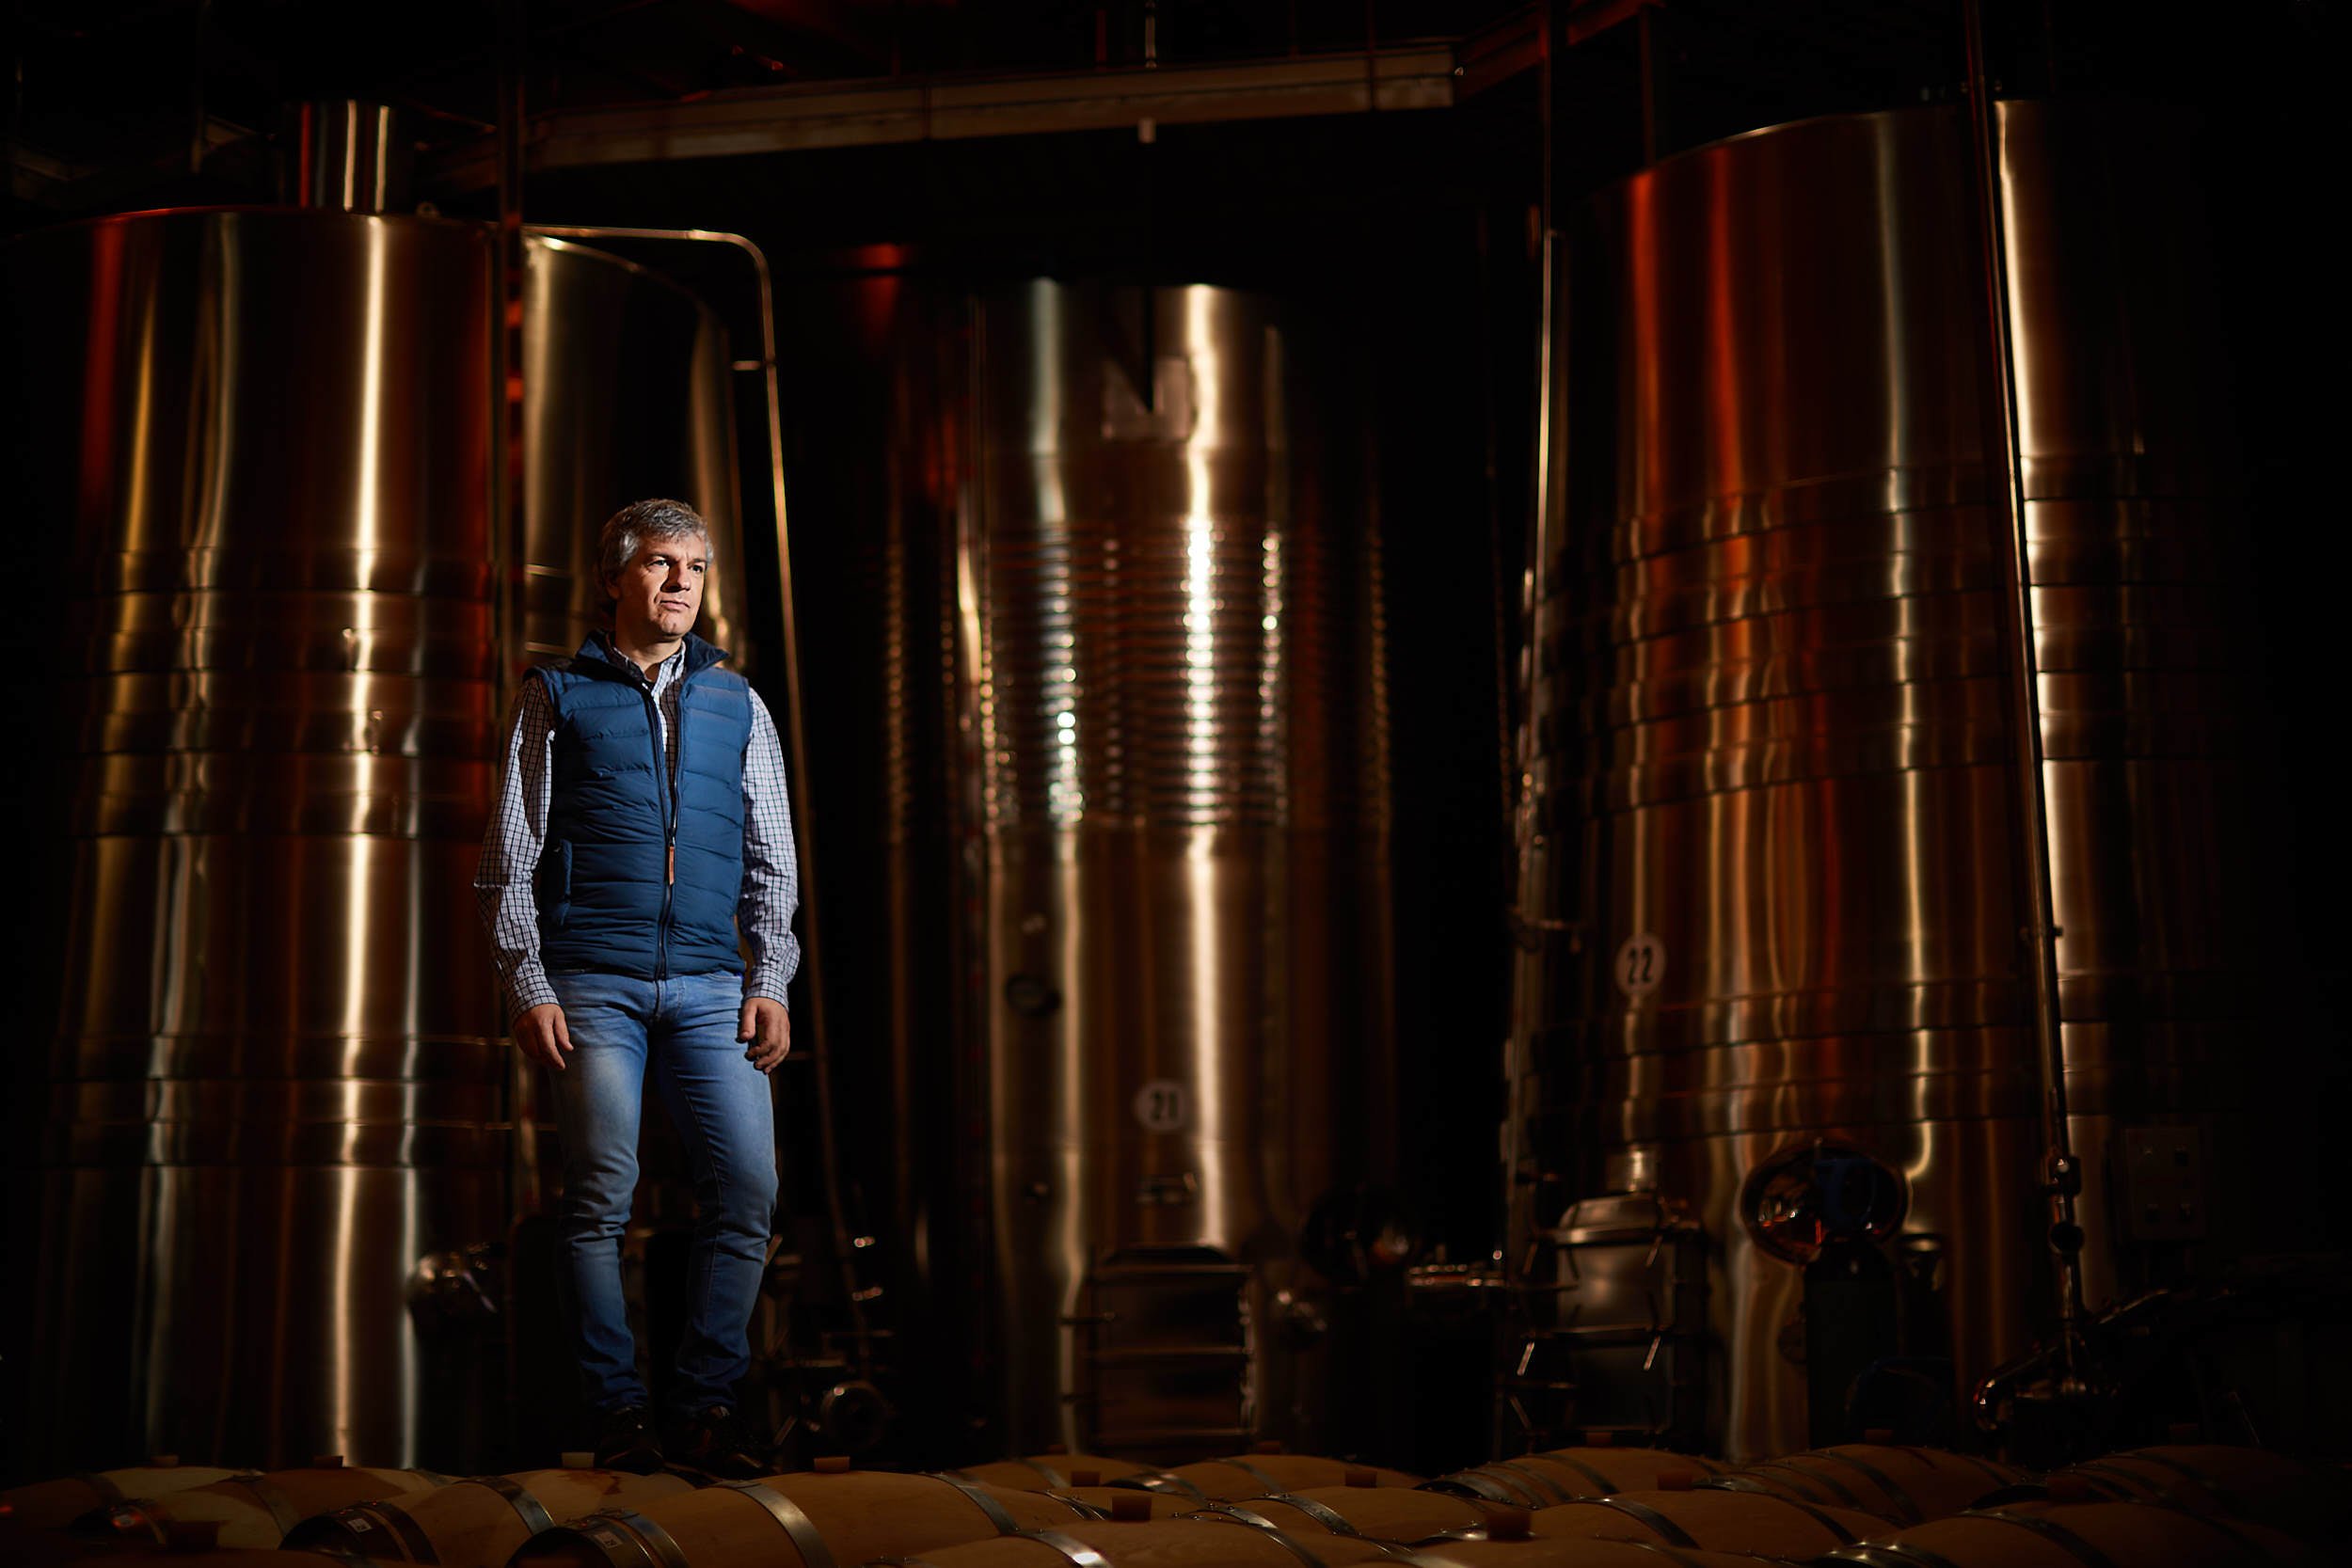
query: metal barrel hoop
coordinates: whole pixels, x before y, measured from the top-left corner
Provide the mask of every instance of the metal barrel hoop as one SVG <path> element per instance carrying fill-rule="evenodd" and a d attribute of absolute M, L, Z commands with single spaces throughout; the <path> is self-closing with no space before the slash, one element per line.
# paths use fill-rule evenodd
<path fill-rule="evenodd" d="M 1270 1526 L 1261 1533 L 1272 1540 L 1299 1559 L 1309 1568 L 1327 1568 L 1321 1559 L 1295 1538 L 1279 1528 Z"/>
<path fill-rule="evenodd" d="M 1348 1519 L 1327 1505 L 1318 1500 L 1286 1493 L 1278 1493 L 1263 1500 L 1277 1501 L 1305 1513 L 1335 1535 L 1362 1539 L 1361 1532 Z"/>
<path fill-rule="evenodd" d="M 1814 1450 L 1812 1457 L 1833 1460 L 1846 1465 L 1876 1484 L 1908 1514 L 1901 1523 L 1908 1525 L 1927 1522 L 1927 1513 L 1907 1490 L 1878 1467 L 1849 1454 L 1829 1449 Z"/>
<path fill-rule="evenodd" d="M 1112 1564 L 1097 1550 L 1059 1530 L 1050 1528 L 1023 1532 L 1025 1538 L 1040 1542 L 1058 1553 L 1075 1568 L 1113 1568 Z"/>
<path fill-rule="evenodd" d="M 1506 1505 L 1535 1508 L 1546 1506 L 1541 1498 L 1526 1490 L 1514 1479 L 1494 1477 L 1485 1466 L 1475 1470 L 1459 1472 L 1423 1483 L 1421 1489 L 1470 1497 Z"/>
<path fill-rule="evenodd" d="M 547 1509 L 529 1490 L 505 1475 L 491 1474 L 472 1477 L 455 1484 L 473 1484 L 491 1491 L 507 1502 L 532 1536 L 554 1528 L 555 1522 Z"/>
<path fill-rule="evenodd" d="M 2207 1529 L 2222 1537 L 2244 1553 L 2248 1562 L 2267 1560 L 2267 1549 L 2247 1537 L 2225 1518 L 2196 1511 L 2172 1501 L 2149 1498 L 2123 1499 L 2117 1506 L 2153 1508 L 2161 1510 L 2178 1518 Z"/>
<path fill-rule="evenodd" d="M 1831 1497 L 1813 1497 L 1812 1500 L 1822 1502 L 1839 1502 L 1864 1512 L 1877 1513 L 1866 1506 L 1858 1496 L 1836 1479 L 1812 1470 L 1796 1466 L 1786 1461 L 1771 1461 L 1750 1467 L 1752 1472 L 1769 1471 L 1785 1472 L 1798 1479 L 1789 1483 L 1803 1487 L 1807 1481 L 1835 1495 Z M 1758 1486 L 1756 1490 L 1771 1490 L 1770 1486 Z"/>
<path fill-rule="evenodd" d="M 1274 1522 L 1263 1515 L 1239 1504 L 1220 1502 L 1212 1504 L 1199 1513 L 1217 1513 L 1232 1518 L 1256 1529 L 1268 1530 L 1278 1528 Z"/>
<path fill-rule="evenodd" d="M 1624 1543 L 1660 1555 L 1679 1565 L 1683 1568 L 1700 1568 L 1699 1561 L 1671 1544 L 1646 1541 Z"/>
<path fill-rule="evenodd" d="M 408 1560 L 422 1564 L 437 1564 L 440 1559 L 430 1538 L 414 1517 L 389 1500 L 352 1505 L 335 1511 L 327 1516 L 356 1535 L 380 1527 L 392 1537 Z"/>
<path fill-rule="evenodd" d="M 1181 1495 L 1205 1507 L 1214 1500 L 1187 1479 L 1166 1470 L 1124 1478 L 1110 1484 L 1168 1495 Z"/>
<path fill-rule="evenodd" d="M 2199 1468 L 2174 1457 L 2150 1449 L 2141 1449 L 2120 1456 L 2147 1462 L 2172 1472 L 2199 1487 L 2233 1513 L 2244 1514 L 2244 1503 L 2233 1490 Z M 2312 1468 L 2305 1461 L 2296 1461 L 2311 1472 Z"/>
<path fill-rule="evenodd" d="M 617 1511 L 589 1514 L 558 1528 L 559 1536 L 582 1542 L 596 1550 L 610 1568 L 668 1568 L 650 1544 L 625 1522 L 627 1516 Z"/>
<path fill-rule="evenodd" d="M 2091 1568 L 2120 1568 L 2113 1559 L 2089 1541 L 2045 1515 L 2011 1513 L 2005 1509 L 1965 1512 L 1958 1517 L 1996 1520 L 2025 1528 L 2041 1536 Z"/>
<path fill-rule="evenodd" d="M 2069 1467 L 2068 1473 L 2084 1478 L 2098 1494 L 2108 1500 L 2122 1501 L 2147 1498 L 2153 1491 L 2165 1489 L 2153 1487 L 2151 1478 L 2122 1469 L 2106 1459 L 2080 1463 Z"/>
<path fill-rule="evenodd" d="M 1606 1495 L 1618 1489 L 1611 1479 L 1593 1467 L 1575 1458 L 1555 1452 L 1540 1455 L 1547 1460 L 1575 1471 L 1589 1480 L 1598 1490 L 1593 1495 Z"/>
<path fill-rule="evenodd" d="M 1549 1495 L 1551 1503 L 1556 1504 L 1575 1500 L 1575 1497 L 1541 1470 L 1516 1460 L 1505 1459 L 1496 1462 L 1492 1467 L 1508 1470 L 1514 1474 L 1527 1477 L 1536 1487 L 1540 1493 Z"/>
<path fill-rule="evenodd" d="M 248 1471 L 230 1478 L 232 1481 L 245 1486 L 268 1511 L 278 1527 L 280 1540 L 301 1522 L 301 1516 L 290 1498 L 261 1471 Z"/>
<path fill-rule="evenodd" d="M 2003 1473 L 1999 1468 L 1980 1456 L 1953 1450 L 1930 1450 L 1946 1453 L 1978 1468 L 1997 1487 L 2011 1484 L 2015 1478 Z"/>
<path fill-rule="evenodd" d="M 1624 1514 L 1649 1528 L 1671 1544 L 1694 1548 L 1699 1544 L 1679 1524 L 1648 1504 L 1618 1497 L 1581 1499 L 1581 1505 L 1603 1507 Z"/>
<path fill-rule="evenodd" d="M 1895 1542 L 1875 1542 L 1841 1548 L 1818 1560 L 1824 1564 L 1855 1564 L 1859 1568 L 1958 1568 L 1949 1560 L 1937 1553 L 1910 1543 Z"/>
<path fill-rule="evenodd" d="M 962 1493 L 996 1528 L 1000 1535 L 1021 1534 L 1021 1527 L 1000 1502 L 975 1483 L 940 1475 L 932 1478 Z"/>
<path fill-rule="evenodd" d="M 1830 1532 L 1840 1546 L 1856 1544 L 1856 1539 L 1851 1530 L 1810 1502 L 1801 1499 L 1775 1495 L 1778 1501 L 1802 1512 Z"/>
<path fill-rule="evenodd" d="M 1216 1462 L 1239 1470 L 1266 1488 L 1265 1496 L 1276 1496 L 1285 1491 L 1285 1484 L 1240 1455 L 1222 1459 Z"/>
<path fill-rule="evenodd" d="M 737 1492 L 767 1512 L 781 1528 L 808 1568 L 835 1568 L 834 1559 L 819 1529 L 803 1508 L 792 1499 L 757 1481 L 742 1481 L 719 1483 L 723 1489 Z"/>

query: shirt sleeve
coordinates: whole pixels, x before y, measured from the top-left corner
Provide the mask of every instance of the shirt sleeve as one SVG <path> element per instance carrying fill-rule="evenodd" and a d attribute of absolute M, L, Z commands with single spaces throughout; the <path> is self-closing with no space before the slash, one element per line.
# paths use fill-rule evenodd
<path fill-rule="evenodd" d="M 473 882 L 480 914 L 488 932 L 510 1025 L 524 1009 L 559 1001 L 541 962 L 533 877 L 545 842 L 551 801 L 553 708 L 542 680 L 527 677 L 521 684 L 511 719 L 498 797 L 487 827 Z"/>
<path fill-rule="evenodd" d="M 742 792 L 745 810 L 743 884 L 738 910 L 739 929 L 748 958 L 743 993 L 746 999 L 763 997 L 784 1002 L 787 986 L 799 968 L 801 946 L 790 927 L 798 906 L 798 863 L 783 759 L 775 722 L 756 692 L 751 693 L 752 730 L 744 758 Z"/>

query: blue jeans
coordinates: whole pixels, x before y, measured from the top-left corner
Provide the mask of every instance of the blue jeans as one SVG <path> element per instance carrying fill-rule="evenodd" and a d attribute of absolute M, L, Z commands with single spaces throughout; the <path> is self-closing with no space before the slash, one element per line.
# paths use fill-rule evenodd
<path fill-rule="evenodd" d="M 647 1403 L 623 1297 L 620 1251 L 638 1180 L 639 1129 L 648 1069 L 687 1154 L 696 1195 L 696 1227 L 690 1253 L 686 1326 L 668 1399 L 682 1415 L 736 1401 L 735 1386 L 749 1370 L 749 1323 L 763 1276 L 778 1188 L 770 1080 L 750 1063 L 737 1036 L 742 997 L 740 976 L 723 973 L 655 981 L 604 974 L 551 974 L 573 1047 L 563 1071 L 547 1070 L 563 1147 L 564 1189 L 557 1229 L 557 1263 L 589 1406 L 601 1412 Z"/>

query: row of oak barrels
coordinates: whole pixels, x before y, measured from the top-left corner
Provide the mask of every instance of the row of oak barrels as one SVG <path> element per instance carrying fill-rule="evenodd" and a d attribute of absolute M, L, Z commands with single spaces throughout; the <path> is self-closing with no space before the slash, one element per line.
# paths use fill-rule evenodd
<path fill-rule="evenodd" d="M 169 1465 L 72 1477 L 0 1493 L 0 1561 L 44 1568 L 160 1550 L 205 1553 L 202 1568 L 323 1568 L 322 1552 L 353 1565 L 410 1562 L 451 1568 L 1337 1568 L 1375 1561 L 1462 1568 L 1756 1568 L 1759 1561 L 1888 1568 L 2122 1568 L 2334 1561 L 2352 1532 L 2352 1475 L 2260 1449 L 2188 1445 L 2131 1450 L 2041 1478 L 1972 1455 L 1877 1444 L 1830 1448 L 1741 1468 L 1654 1449 L 1596 1446 L 1529 1454 L 1432 1480 L 1327 1458 L 1266 1450 L 1161 1470 L 1099 1455 L 1042 1454 L 935 1475 L 861 1470 L 826 1459 L 811 1471 L 731 1482 L 668 1472 L 644 1476 L 581 1467 L 453 1480 L 423 1471 L 348 1467 L 332 1459 L 265 1474 Z"/>

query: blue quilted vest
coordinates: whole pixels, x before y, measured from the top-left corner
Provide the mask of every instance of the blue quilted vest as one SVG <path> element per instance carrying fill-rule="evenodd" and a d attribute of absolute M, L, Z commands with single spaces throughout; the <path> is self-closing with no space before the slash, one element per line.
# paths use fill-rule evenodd
<path fill-rule="evenodd" d="M 534 874 L 543 960 L 549 970 L 617 973 L 649 980 L 740 969 L 735 917 L 743 877 L 743 763 L 751 731 L 750 689 L 741 676 L 718 667 L 725 652 L 690 634 L 678 705 L 675 782 L 664 765 L 653 696 L 631 666 L 592 636 L 571 659 L 531 673 L 546 684 L 555 713 L 551 807 L 546 844 Z"/>

